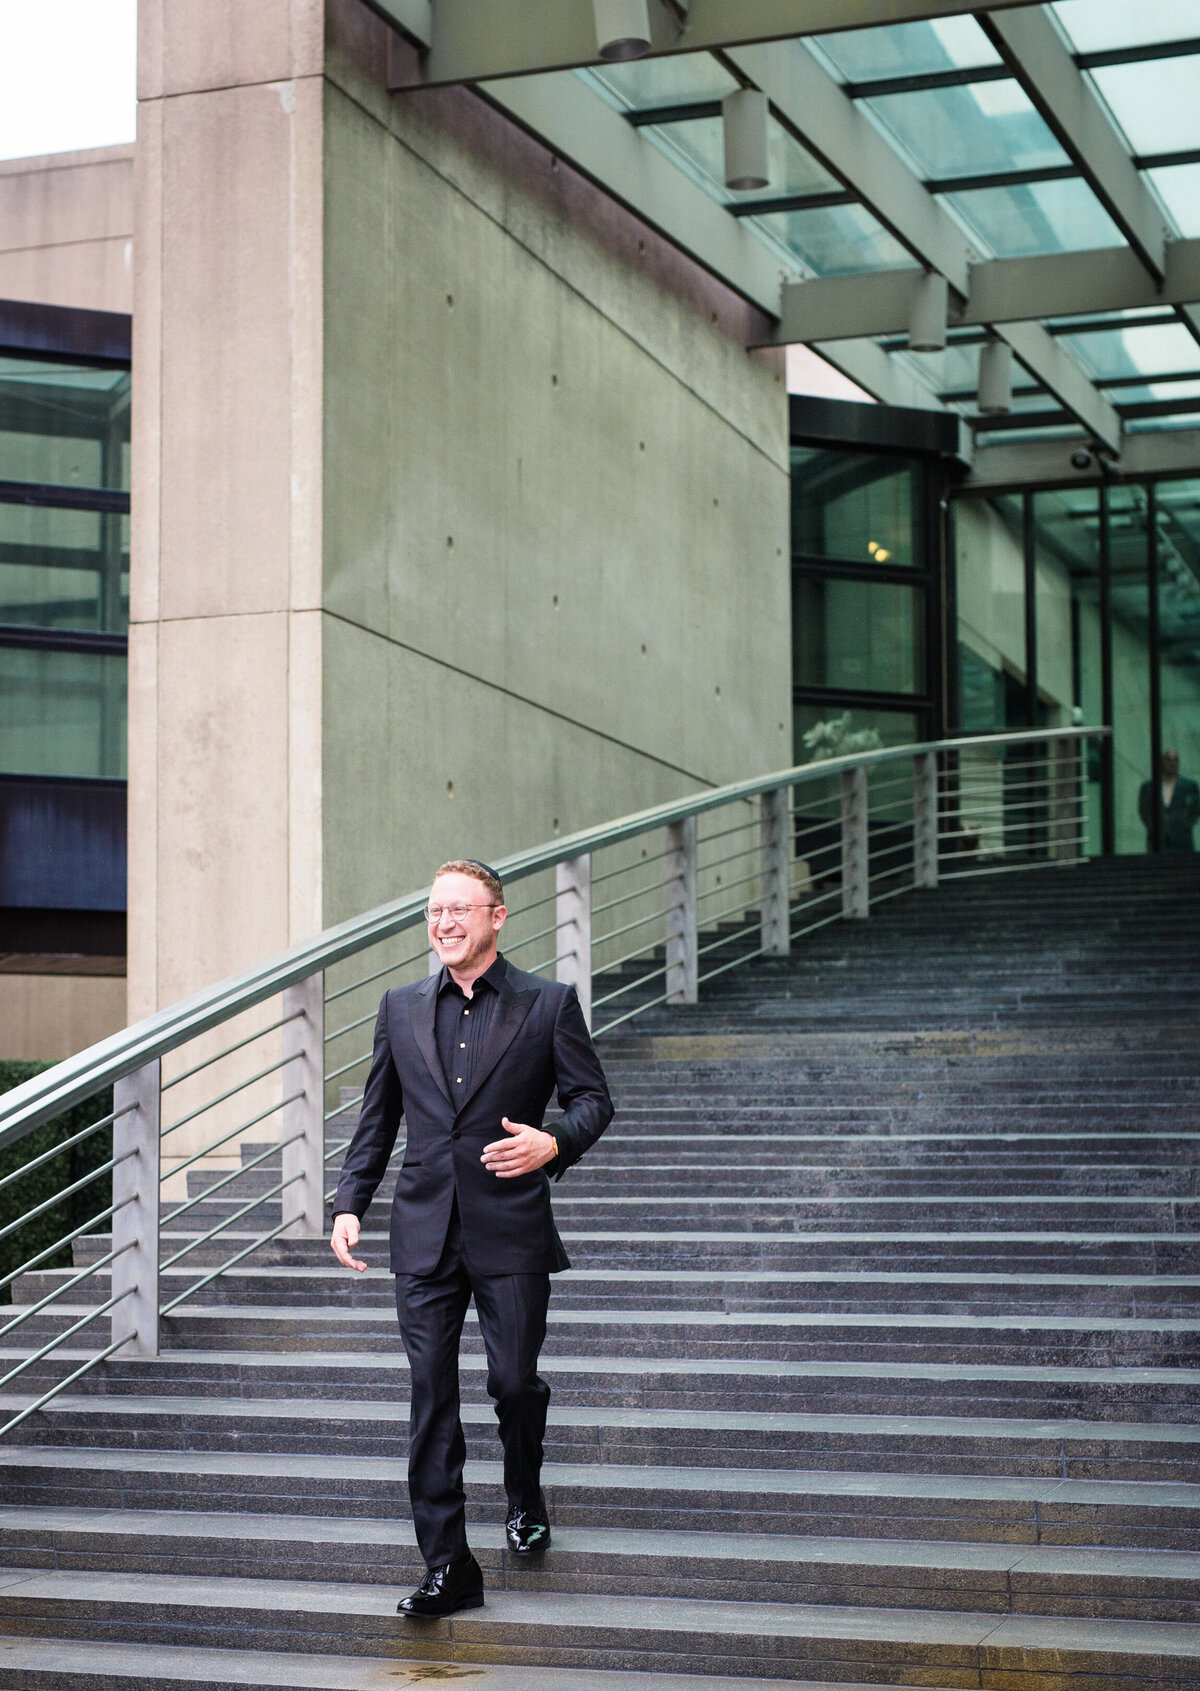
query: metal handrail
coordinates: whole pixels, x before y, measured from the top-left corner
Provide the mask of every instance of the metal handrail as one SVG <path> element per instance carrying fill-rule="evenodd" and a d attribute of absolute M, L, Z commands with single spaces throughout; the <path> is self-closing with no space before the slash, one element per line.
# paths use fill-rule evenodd
<path fill-rule="evenodd" d="M 0 1149 L 103 1088 L 239 1014 L 326 969 L 423 921 L 426 887 L 352 918 L 161 1010 L 26 1081 L 0 1098 Z M 1105 737 L 1111 729 L 1073 727 L 966 736 L 850 754 L 784 769 L 675 800 L 511 854 L 495 865 L 502 879 L 510 883 L 578 857 L 741 800 L 753 799 L 780 788 L 795 788 L 848 771 L 933 754 Z"/>

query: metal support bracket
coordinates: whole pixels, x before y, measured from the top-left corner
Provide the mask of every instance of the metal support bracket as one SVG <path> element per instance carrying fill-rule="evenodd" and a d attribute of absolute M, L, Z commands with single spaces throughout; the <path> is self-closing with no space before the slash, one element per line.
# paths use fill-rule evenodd
<path fill-rule="evenodd" d="M 111 1294 L 120 1298 L 111 1311 L 112 1342 L 128 1341 L 123 1354 L 154 1358 L 159 1352 L 159 1228 L 161 1063 L 156 1059 L 113 1084 L 113 1155 L 121 1159 L 113 1169 L 113 1203 L 119 1206 L 112 1217 L 112 1247 L 116 1254 L 111 1267 Z"/>
<path fill-rule="evenodd" d="M 913 813 L 914 817 L 914 887 L 934 890 L 938 884 L 938 774 L 936 754 L 929 752 L 914 757 Z"/>
<path fill-rule="evenodd" d="M 282 1111 L 282 1178 L 290 1183 L 282 1191 L 283 1218 L 289 1221 L 283 1237 L 320 1237 L 324 1228 L 324 974 L 319 972 L 284 990 L 282 1000 L 284 1023 L 282 1081 L 285 1098 L 302 1090 L 302 1095 L 285 1104 Z"/>
<path fill-rule="evenodd" d="M 556 867 L 557 967 L 557 980 L 575 986 L 585 1020 L 590 1029 L 592 1022 L 591 865 L 591 854 L 558 862 Z"/>
<path fill-rule="evenodd" d="M 868 917 L 869 903 L 867 811 L 868 805 L 867 773 L 865 767 L 860 766 L 842 773 L 841 810 L 842 908 L 843 916 L 848 919 L 862 919 Z"/>
<path fill-rule="evenodd" d="M 668 826 L 666 867 L 670 879 L 666 888 L 666 990 L 668 1004 L 696 1003 L 698 999 L 697 872 L 697 824 L 694 816 Z"/>
<path fill-rule="evenodd" d="M 792 852 L 792 836 L 790 803 L 791 789 L 784 787 L 763 794 L 761 800 L 761 825 L 762 878 L 761 921 L 762 943 L 764 955 L 787 956 L 790 949 L 790 883 Z"/>

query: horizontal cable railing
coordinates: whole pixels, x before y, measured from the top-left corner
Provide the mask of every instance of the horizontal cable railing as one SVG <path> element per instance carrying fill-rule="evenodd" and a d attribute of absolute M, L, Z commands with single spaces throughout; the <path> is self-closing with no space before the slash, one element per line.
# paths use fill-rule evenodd
<path fill-rule="evenodd" d="M 113 1354 L 156 1356 L 163 1322 L 266 1244 L 323 1232 L 330 1166 L 344 1151 L 365 1084 L 380 990 L 421 978 L 432 967 L 422 889 L 336 928 L 140 1022 L 0 1097 L 0 1148 L 112 1087 L 112 1108 L 0 1179 L 0 1193 L 111 1128 L 96 1166 L 0 1228 L 0 1247 L 96 1182 L 112 1182 L 79 1225 L 28 1235 L 37 1248 L 0 1278 L 19 1300 L 0 1326 L 2 1385 L 26 1379 L 34 1397 L 0 1426 L 7 1432 Z M 650 1010 L 696 1002 L 702 986 L 757 958 L 785 956 L 796 942 L 837 920 L 861 920 L 882 900 L 960 877 L 1079 862 L 1087 852 L 1088 778 L 1084 746 L 1108 730 L 1073 728 L 975 737 L 849 754 L 694 795 L 512 855 L 496 864 L 510 899 L 504 951 L 573 985 L 596 1036 L 611 1035 Z M 70 1340 L 107 1316 L 106 1341 L 60 1378 L 46 1379 Z M 53 1266 L 75 1247 L 76 1262 L 65 1276 Z M 171 1121 L 162 1121 L 163 1095 L 171 1097 Z"/>

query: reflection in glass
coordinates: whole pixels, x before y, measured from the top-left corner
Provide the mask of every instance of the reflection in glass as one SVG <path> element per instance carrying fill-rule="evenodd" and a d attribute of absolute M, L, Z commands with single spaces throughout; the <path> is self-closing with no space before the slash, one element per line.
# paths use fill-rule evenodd
<path fill-rule="evenodd" d="M 844 689 L 904 693 L 924 691 L 924 593 L 907 584 L 810 577 L 797 573 L 793 581 L 793 646 L 796 684 Z"/>
<path fill-rule="evenodd" d="M 102 632 L 125 632 L 128 626 L 129 559 L 129 515 L 0 503 L 0 624 Z"/>
<path fill-rule="evenodd" d="M 130 373 L 124 370 L 106 370 L 0 357 L 0 480 L 53 485 L 129 489 Z"/>
<path fill-rule="evenodd" d="M 1118 853 L 1144 853 L 1148 839 L 1138 813 L 1141 784 L 1150 778 L 1152 757 L 1150 704 L 1149 611 L 1147 584 L 1147 497 L 1144 487 L 1122 484 L 1109 491 L 1109 540 L 1112 580 L 1113 767 L 1114 771 L 1115 848 Z"/>
<path fill-rule="evenodd" d="M 1068 163 L 1067 155 L 1015 79 L 874 97 L 865 104 L 910 156 L 922 176 L 939 178 L 1016 169 L 1031 169 Z"/>
<path fill-rule="evenodd" d="M 1007 187 L 981 188 L 937 197 L 955 213 L 971 235 L 993 257 L 1020 257 L 1043 253 L 1122 246 L 1121 234 L 1091 189 L 1080 178 L 1072 178 Z"/>
<path fill-rule="evenodd" d="M 908 566 L 921 562 L 923 544 L 920 465 L 895 458 L 795 446 L 792 450 L 792 554 L 856 562 Z"/>
<path fill-rule="evenodd" d="M 1103 679 L 1100 574 L 1099 491 L 1093 487 L 1038 492 L 1032 497 L 1036 565 L 1039 692 L 1047 710 L 1050 726 L 1103 725 Z M 1084 750 L 1081 776 L 1087 853 L 1095 856 L 1102 850 L 1102 758 L 1098 742 Z"/>
<path fill-rule="evenodd" d="M 990 497 L 969 497 L 956 500 L 953 509 L 957 607 L 958 677 L 957 724 L 964 732 L 991 733 L 1027 726 L 1023 515 L 1020 495 L 1003 494 Z"/>
<path fill-rule="evenodd" d="M 124 656 L 0 647 L 0 772 L 22 774 L 124 778 L 126 771 L 126 660 Z"/>

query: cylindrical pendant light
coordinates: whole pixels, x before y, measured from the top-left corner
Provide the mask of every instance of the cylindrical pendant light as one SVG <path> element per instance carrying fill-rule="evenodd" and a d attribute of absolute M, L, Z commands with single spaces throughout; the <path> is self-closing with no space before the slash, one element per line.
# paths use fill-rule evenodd
<path fill-rule="evenodd" d="M 978 406 L 982 414 L 1004 414 L 1012 410 L 1012 350 L 1008 343 L 993 338 L 985 343 L 981 349 L 979 369 Z"/>
<path fill-rule="evenodd" d="M 755 89 L 736 90 L 722 100 L 725 176 L 726 187 L 739 191 L 762 189 L 769 185 L 770 171 L 768 153 L 768 101 L 766 95 Z"/>
<path fill-rule="evenodd" d="M 651 33 L 647 0 L 593 0 L 593 5 L 598 51 L 601 60 L 619 62 L 640 58 L 650 50 Z"/>
<path fill-rule="evenodd" d="M 948 289 L 946 278 L 939 274 L 930 272 L 921 276 L 916 285 L 910 310 L 908 348 L 915 352 L 934 352 L 944 350 L 946 345 L 947 323 Z"/>

